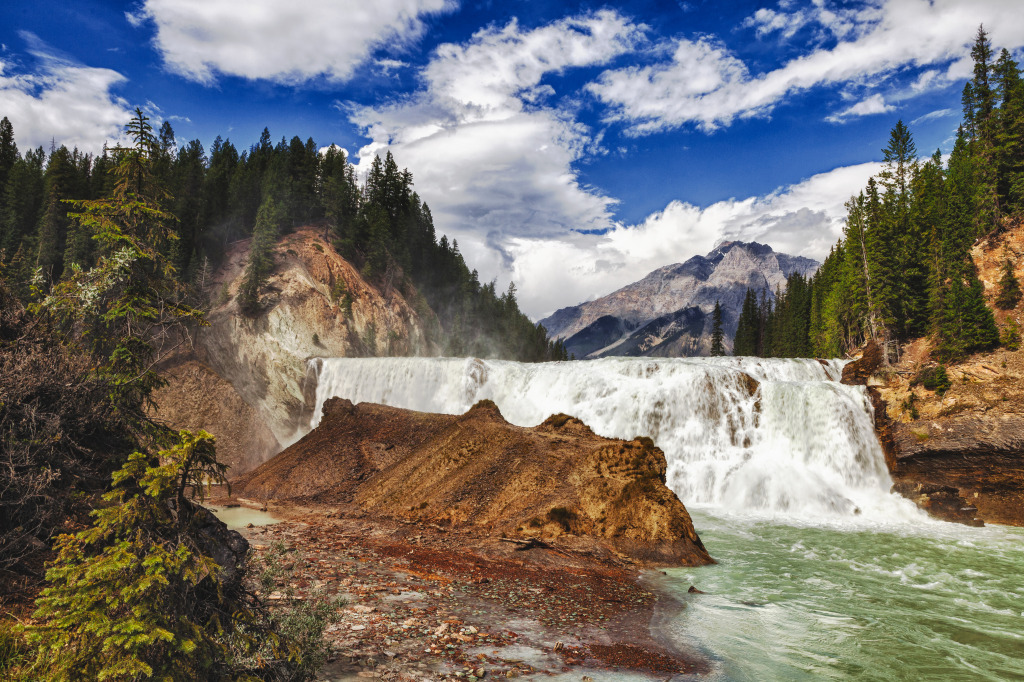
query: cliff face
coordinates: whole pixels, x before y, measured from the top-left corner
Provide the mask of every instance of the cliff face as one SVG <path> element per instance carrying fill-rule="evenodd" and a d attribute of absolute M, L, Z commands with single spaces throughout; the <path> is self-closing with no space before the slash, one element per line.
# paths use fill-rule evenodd
<path fill-rule="evenodd" d="M 311 418 L 312 384 L 307 381 L 307 361 L 316 357 L 432 354 L 421 316 L 394 287 L 383 291 L 369 284 L 314 228 L 301 228 L 280 240 L 273 251 L 276 265 L 266 284 L 261 315 L 250 317 L 242 314 L 236 299 L 250 249 L 248 240 L 232 247 L 209 288 L 212 304 L 208 327 L 199 331 L 196 353 L 181 356 L 168 370 L 170 385 L 157 394 L 158 416 L 179 428 L 204 428 L 218 437 L 220 450 L 236 473 L 254 467 L 296 439 L 300 428 Z M 432 315 L 426 306 L 420 307 L 425 314 Z"/>
<path fill-rule="evenodd" d="M 250 498 L 302 501 L 335 505 L 360 514 L 431 522 L 453 528 L 471 526 L 527 542 L 532 538 L 566 547 L 616 555 L 651 565 L 699 565 L 711 562 L 682 503 L 665 485 L 666 459 L 648 438 L 623 441 L 598 437 L 579 420 L 559 414 L 532 428 L 515 427 L 504 420 L 492 402 L 484 401 L 460 416 L 422 413 L 334 398 L 325 403 L 322 423 L 297 443 L 232 484 L 236 494 Z"/>
<path fill-rule="evenodd" d="M 706 256 L 696 256 L 684 262 L 655 270 L 642 279 L 608 295 L 586 303 L 561 309 L 541 322 L 553 338 L 564 340 L 568 351 L 580 358 L 607 355 L 635 355 L 678 356 L 707 355 L 710 349 L 711 314 L 717 300 L 722 306 L 726 347 L 730 349 L 746 289 L 767 290 L 770 296 L 777 288 L 784 288 L 787 276 L 795 272 L 806 275 L 814 272 L 819 265 L 816 261 L 774 252 L 769 246 L 756 243 L 727 242 L 720 245 Z"/>

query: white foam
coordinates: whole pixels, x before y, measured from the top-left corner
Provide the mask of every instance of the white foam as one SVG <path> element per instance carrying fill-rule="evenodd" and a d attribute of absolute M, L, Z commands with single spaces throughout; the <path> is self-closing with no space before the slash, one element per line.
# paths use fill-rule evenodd
<path fill-rule="evenodd" d="M 318 423 L 323 402 L 333 396 L 423 411 L 461 414 L 482 398 L 493 400 L 509 422 L 525 426 L 536 425 L 552 414 L 562 412 L 578 417 L 600 435 L 621 438 L 649 436 L 664 450 L 668 463 L 668 484 L 687 505 L 706 505 L 721 512 L 828 523 L 885 523 L 922 518 L 910 502 L 889 494 L 891 482 L 873 427 L 872 407 L 864 389 L 839 384 L 843 361 L 789 360 L 726 357 L 662 359 L 609 358 L 591 361 L 531 364 L 473 359 L 419 358 L 324 359 L 311 361 L 318 378 L 313 426 Z M 748 376 L 758 381 L 758 390 L 750 394 Z"/>

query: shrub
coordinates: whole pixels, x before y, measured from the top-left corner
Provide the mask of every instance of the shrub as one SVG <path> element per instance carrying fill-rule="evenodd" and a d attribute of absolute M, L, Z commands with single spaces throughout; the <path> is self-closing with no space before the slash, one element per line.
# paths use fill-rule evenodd
<path fill-rule="evenodd" d="M 547 514 L 548 520 L 561 526 L 567 532 L 571 531 L 572 522 L 577 518 L 576 513 L 564 507 L 554 507 Z"/>
<path fill-rule="evenodd" d="M 926 368 L 918 375 L 921 383 L 925 389 L 933 391 L 942 396 L 951 386 L 951 382 L 948 376 L 945 366 L 941 364 L 935 367 L 930 367 Z"/>

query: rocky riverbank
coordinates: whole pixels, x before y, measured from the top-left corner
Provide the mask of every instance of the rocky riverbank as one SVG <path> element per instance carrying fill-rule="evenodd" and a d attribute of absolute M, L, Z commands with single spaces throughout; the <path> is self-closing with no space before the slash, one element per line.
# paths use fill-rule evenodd
<path fill-rule="evenodd" d="M 270 505 L 270 511 L 286 521 L 269 526 L 240 529 L 258 555 L 283 546 L 289 576 L 270 597 L 283 600 L 290 586 L 298 599 L 317 593 L 345 598 L 342 614 L 326 628 L 331 658 L 318 679 L 334 681 L 367 678 L 390 680 L 467 680 L 493 678 L 550 679 L 552 675 L 571 674 L 567 679 L 611 679 L 663 680 L 678 673 L 707 673 L 709 664 L 697 654 L 674 649 L 651 634 L 650 623 L 654 609 L 673 599 L 645 587 L 636 568 L 612 564 L 558 545 L 528 548 L 503 541 L 478 528 L 447 529 L 425 522 L 345 517 L 329 505 Z"/>

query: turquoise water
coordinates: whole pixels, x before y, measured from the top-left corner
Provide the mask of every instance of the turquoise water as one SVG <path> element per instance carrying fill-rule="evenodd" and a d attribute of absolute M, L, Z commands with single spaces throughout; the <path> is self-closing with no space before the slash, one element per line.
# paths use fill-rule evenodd
<path fill-rule="evenodd" d="M 663 579 L 684 601 L 683 611 L 660 625 L 666 635 L 683 645 L 696 648 L 715 659 L 716 678 L 726 680 L 1024 680 L 1024 529 L 993 527 L 978 529 L 929 521 L 919 526 L 811 527 L 720 516 L 704 511 L 693 511 L 695 527 L 718 564 L 694 569 L 670 569 Z M 708 594 L 683 594 L 691 584 Z"/>

